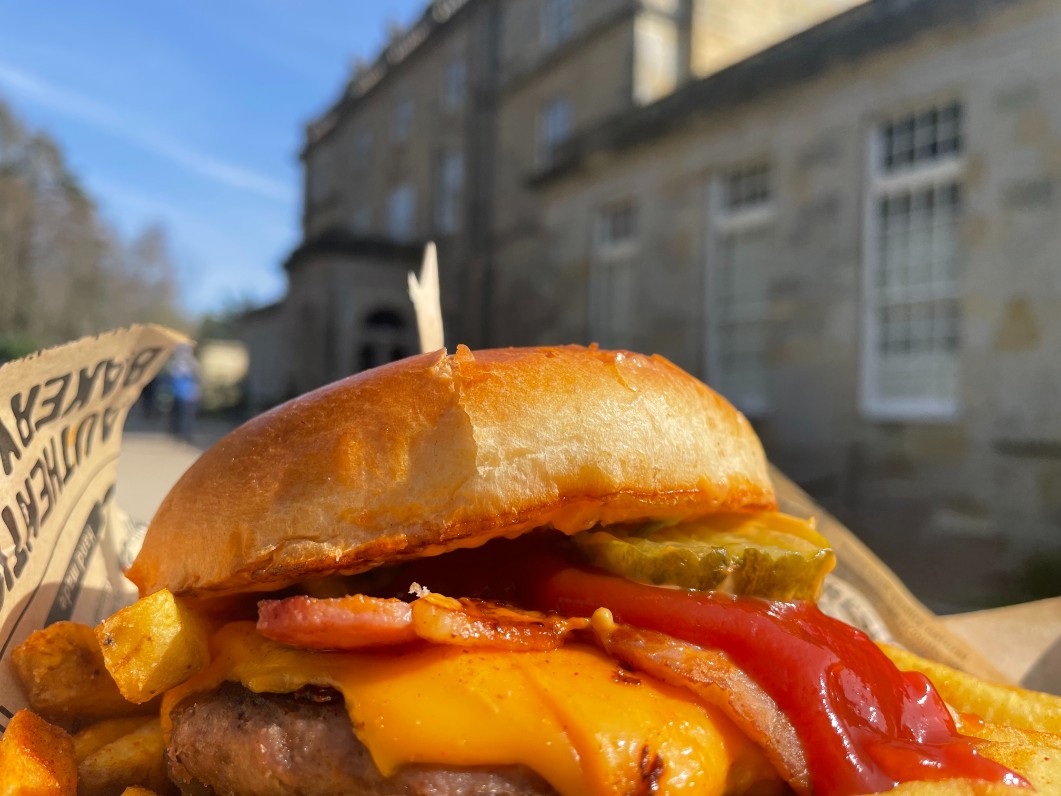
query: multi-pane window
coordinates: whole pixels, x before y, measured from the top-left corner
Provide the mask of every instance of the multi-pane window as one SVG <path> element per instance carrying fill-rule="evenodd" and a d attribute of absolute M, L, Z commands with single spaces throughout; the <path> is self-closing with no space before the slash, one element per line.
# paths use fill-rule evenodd
<path fill-rule="evenodd" d="M 895 171 L 936 161 L 960 154 L 962 150 L 962 109 L 960 104 L 952 103 L 943 107 L 935 108 L 881 125 L 882 166 L 885 171 Z"/>
<path fill-rule="evenodd" d="M 637 231 L 637 207 L 634 202 L 629 200 L 611 204 L 598 212 L 594 237 L 595 248 L 598 253 L 611 253 L 634 244 Z"/>
<path fill-rule="evenodd" d="M 731 213 L 769 203 L 770 195 L 770 170 L 768 165 L 758 164 L 733 171 L 726 175 L 723 182 L 723 198 L 724 212 Z"/>
<path fill-rule="evenodd" d="M 336 165 L 332 143 L 326 142 L 317 145 L 308 155 L 306 173 L 308 201 L 311 206 L 318 206 L 324 204 L 333 197 L 336 186 Z"/>
<path fill-rule="evenodd" d="M 961 173 L 963 145 L 961 105 L 950 104 L 881 124 L 871 140 L 871 168 L 867 214 L 863 382 L 863 407 L 872 415 L 927 418 L 951 416 L 957 409 L 960 335 L 960 270 L 959 229 L 962 202 Z"/>
<path fill-rule="evenodd" d="M 388 198 L 388 235 L 396 241 L 403 242 L 410 241 L 414 237 L 415 229 L 415 212 L 416 196 L 415 187 L 408 182 L 393 189 Z"/>
<path fill-rule="evenodd" d="M 775 222 L 770 190 L 770 168 L 764 164 L 729 172 L 720 179 L 712 214 L 712 260 L 709 264 L 709 347 L 708 377 L 713 386 L 748 414 L 763 414 L 769 407 L 770 276 L 772 264 L 776 261 Z"/>
<path fill-rule="evenodd" d="M 373 143 L 373 135 L 371 130 L 367 129 L 361 129 L 356 134 L 354 140 L 354 158 L 358 165 L 366 165 L 372 149 Z"/>
<path fill-rule="evenodd" d="M 454 234 L 460 230 L 462 194 L 464 179 L 464 158 L 462 152 L 449 152 L 443 154 L 439 161 L 438 184 L 435 196 L 435 224 L 437 232 L 444 234 Z"/>
<path fill-rule="evenodd" d="M 545 167 L 551 164 L 555 157 L 557 149 L 569 138 L 571 131 L 571 103 L 566 97 L 556 97 L 545 104 L 539 111 L 537 122 L 537 162 L 540 167 Z"/>
<path fill-rule="evenodd" d="M 359 206 L 351 213 L 351 229 L 356 234 L 367 234 L 371 226 L 371 212 L 369 208 L 365 206 Z"/>
<path fill-rule="evenodd" d="M 603 206 L 595 215 L 593 235 L 593 253 L 589 289 L 589 312 L 590 332 L 593 340 L 607 347 L 633 347 L 634 321 L 637 315 L 637 271 L 639 263 L 637 241 L 637 205 L 630 199 Z"/>
<path fill-rule="evenodd" d="M 466 90 L 466 65 L 463 59 L 458 58 L 447 64 L 443 73 L 442 90 L 442 104 L 445 109 L 451 111 L 459 110 L 463 106 Z"/>
<path fill-rule="evenodd" d="M 543 0 L 541 8 L 541 37 L 542 45 L 547 49 L 558 46 L 570 38 L 574 34 L 575 12 L 575 0 Z"/>
<path fill-rule="evenodd" d="M 393 133 L 396 141 L 403 142 L 407 140 L 411 131 L 413 121 L 414 107 L 412 99 L 407 97 L 403 97 L 396 101 L 394 106 L 393 123 Z"/>

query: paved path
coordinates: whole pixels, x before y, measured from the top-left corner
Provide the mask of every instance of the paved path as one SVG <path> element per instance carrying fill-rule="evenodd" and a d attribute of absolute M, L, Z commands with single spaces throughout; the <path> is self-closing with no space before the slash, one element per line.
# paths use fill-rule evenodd
<path fill-rule="evenodd" d="M 231 429 L 234 424 L 222 420 L 206 419 L 199 423 L 192 441 L 179 440 L 166 432 L 159 421 L 152 422 L 133 414 L 126 423 L 119 463 L 116 501 L 132 518 L 148 521 L 172 486 L 201 453 Z"/>
<path fill-rule="evenodd" d="M 133 519 L 149 521 L 166 494 L 184 472 L 201 453 L 199 448 L 161 433 L 125 432 L 119 462 L 116 501 Z"/>

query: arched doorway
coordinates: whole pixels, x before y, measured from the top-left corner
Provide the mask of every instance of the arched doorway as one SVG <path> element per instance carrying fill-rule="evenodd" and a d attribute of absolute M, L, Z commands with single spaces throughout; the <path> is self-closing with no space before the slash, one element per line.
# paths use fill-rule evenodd
<path fill-rule="evenodd" d="M 364 370 L 406 357 L 413 353 L 408 346 L 408 322 L 395 308 L 376 308 L 364 317 L 358 336 L 360 342 L 358 347 L 356 369 Z"/>

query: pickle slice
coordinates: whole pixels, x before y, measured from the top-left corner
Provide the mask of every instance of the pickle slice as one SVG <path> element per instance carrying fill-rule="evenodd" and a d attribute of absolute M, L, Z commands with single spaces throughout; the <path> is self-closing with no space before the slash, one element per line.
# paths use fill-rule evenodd
<path fill-rule="evenodd" d="M 591 564 L 639 582 L 781 600 L 815 600 L 819 597 L 825 576 L 835 565 L 835 556 L 828 543 L 808 522 L 791 516 L 772 512 L 759 512 L 744 514 L 721 514 L 678 524 L 653 523 L 635 527 L 611 527 L 578 535 L 572 539 Z"/>

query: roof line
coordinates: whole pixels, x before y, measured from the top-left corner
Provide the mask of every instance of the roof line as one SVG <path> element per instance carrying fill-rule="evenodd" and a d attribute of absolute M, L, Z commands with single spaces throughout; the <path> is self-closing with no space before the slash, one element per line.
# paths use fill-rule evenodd
<path fill-rule="evenodd" d="M 378 258 L 402 264 L 418 264 L 423 254 L 424 242 L 399 242 L 386 237 L 373 235 L 356 235 L 335 227 L 324 231 L 299 245 L 288 257 L 282 266 L 288 273 L 315 255 L 340 254 Z"/>
<path fill-rule="evenodd" d="M 666 134 L 689 119 L 745 103 L 819 75 L 841 63 L 863 59 L 887 47 L 930 30 L 953 25 L 973 23 L 1001 7 L 1015 5 L 1027 0 L 872 0 L 849 9 L 707 77 L 689 83 L 672 94 L 642 108 L 615 116 L 562 144 L 551 166 L 530 176 L 529 183 L 534 186 L 543 185 L 577 170 L 591 155 L 604 151 L 619 151 Z"/>
<path fill-rule="evenodd" d="M 325 138 L 333 131 L 348 108 L 367 96 L 391 74 L 393 70 L 403 64 L 421 48 L 438 31 L 475 0 L 431 0 L 417 20 L 406 30 L 391 40 L 380 52 L 372 63 L 357 71 L 346 83 L 340 96 L 325 112 L 306 124 L 306 141 L 301 151 L 303 155 L 311 147 Z"/>

